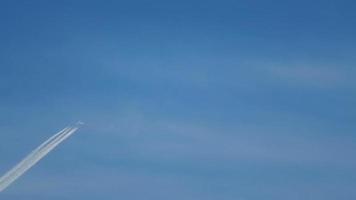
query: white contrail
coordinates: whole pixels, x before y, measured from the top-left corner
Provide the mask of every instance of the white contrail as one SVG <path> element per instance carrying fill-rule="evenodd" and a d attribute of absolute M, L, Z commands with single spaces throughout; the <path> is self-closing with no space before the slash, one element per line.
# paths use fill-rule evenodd
<path fill-rule="evenodd" d="M 73 127 L 75 128 L 67 128 L 53 136 L 48 140 L 46 141 L 35 150 L 21 162 L 0 179 L 0 191 L 2 191 L 3 190 L 18 178 L 28 170 L 53 149 L 60 143 L 70 136 L 73 133 L 79 128 L 77 127 Z"/>
<path fill-rule="evenodd" d="M 47 145 L 53 140 L 62 134 L 66 132 L 71 128 L 67 127 L 65 128 L 54 135 L 50 138 L 44 142 L 38 147 L 34 150 L 19 163 L 4 175 L 0 180 L 5 180 L 8 177 L 12 174 L 17 170 L 23 166 L 31 160 L 31 158 Z M 1 184 L 1 181 L 0 182 Z"/>
<path fill-rule="evenodd" d="M 0 191 L 4 189 L 8 186 L 23 174 L 34 165 L 43 157 L 48 153 L 46 149 L 50 149 L 53 145 L 53 149 L 57 144 L 57 141 L 62 138 L 69 133 L 72 129 L 73 128 L 67 128 L 67 130 L 58 135 L 59 136 L 55 138 L 53 137 L 52 141 L 47 141 L 41 145 L 16 166 L 2 177 L 0 180 Z"/>
<path fill-rule="evenodd" d="M 57 146 L 61 143 L 66 139 L 72 135 L 75 131 L 79 129 L 79 126 L 83 123 L 78 123 L 73 127 L 68 127 L 57 133 L 43 143 L 33 151 L 25 158 L 18 164 L 8 172 L 2 177 L 0 179 L 0 192 L 7 188 L 8 186 L 21 176 L 44 157 Z"/>
<path fill-rule="evenodd" d="M 2 191 L 23 174 L 43 157 L 44 157 L 43 153 L 52 146 L 53 146 L 58 139 L 63 137 L 65 135 L 72 129 L 68 128 L 67 128 L 53 136 L 48 140 L 46 141 L 37 148 L 29 155 L 24 159 L 16 166 L 2 177 L 0 180 L 0 191 Z"/>

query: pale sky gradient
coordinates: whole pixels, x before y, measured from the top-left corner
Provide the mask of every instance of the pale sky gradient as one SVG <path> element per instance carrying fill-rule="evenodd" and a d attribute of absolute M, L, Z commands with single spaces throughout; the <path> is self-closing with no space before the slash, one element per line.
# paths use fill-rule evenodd
<path fill-rule="evenodd" d="M 128 199 L 177 200 L 344 200 L 356 199 L 356 130 L 355 126 L 356 112 L 356 46 L 356 2 L 335 0 L 295 1 L 228 0 L 216 1 L 189 0 L 177 1 L 79 1 L 4 0 L 0 4 L 0 174 L 4 173 L 44 140 L 66 126 L 79 120 L 85 121 L 85 126 L 0 196 L 0 200 L 64 200 Z"/>

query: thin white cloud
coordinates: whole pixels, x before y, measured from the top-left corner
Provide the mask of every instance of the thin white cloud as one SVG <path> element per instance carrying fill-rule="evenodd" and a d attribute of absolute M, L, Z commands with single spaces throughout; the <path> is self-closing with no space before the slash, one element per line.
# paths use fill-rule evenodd
<path fill-rule="evenodd" d="M 353 78 L 356 73 L 356 71 L 349 68 L 344 68 L 336 66 L 325 65 L 319 64 L 289 64 L 291 63 L 282 64 L 269 64 L 268 67 L 262 67 L 266 72 L 272 76 L 270 77 L 275 79 L 291 85 L 308 87 L 319 88 L 323 88 L 327 89 L 344 87 L 346 88 L 355 87 L 356 83 Z"/>
<path fill-rule="evenodd" d="M 123 142 L 124 140 L 133 156 L 137 156 L 143 159 L 150 159 L 164 161 L 191 162 L 202 161 L 205 157 L 218 162 L 229 163 L 244 161 L 249 161 L 265 163 L 284 163 L 306 165 L 321 165 L 326 164 L 350 167 L 356 165 L 353 159 L 348 159 L 354 153 L 353 148 L 353 144 L 347 136 L 339 136 L 338 138 L 325 136 L 321 137 L 313 136 L 313 131 L 324 131 L 316 128 L 307 121 L 302 121 L 297 118 L 293 118 L 293 122 L 284 121 L 278 128 L 278 124 L 274 123 L 270 125 L 257 123 L 255 128 L 247 126 L 239 127 L 216 127 L 216 125 L 198 125 L 193 123 L 188 120 L 171 120 L 157 117 L 153 118 L 135 110 L 134 115 L 121 116 L 117 121 L 112 121 L 110 126 L 106 126 L 105 132 L 109 134 L 107 137 Z M 264 116 L 273 121 L 284 118 L 276 115 L 272 120 L 271 116 Z M 118 147 L 113 148 L 106 147 L 112 150 Z M 98 131 L 103 131 L 98 127 Z M 119 151 L 124 150 L 120 147 Z M 301 128 L 305 126 L 310 128 Z"/>

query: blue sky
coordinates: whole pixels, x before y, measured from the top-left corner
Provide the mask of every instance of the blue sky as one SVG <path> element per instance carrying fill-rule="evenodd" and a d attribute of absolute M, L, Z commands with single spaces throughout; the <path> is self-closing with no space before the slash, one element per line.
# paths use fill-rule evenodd
<path fill-rule="evenodd" d="M 354 158 L 356 151 L 355 121 L 356 117 L 356 51 L 355 44 L 356 4 L 352 1 L 278 1 L 243 0 L 204 1 L 200 0 L 186 1 L 4 1 L 0 5 L 0 173 L 4 173 L 35 147 L 58 130 L 79 120 L 86 122 L 86 126 L 2 194 L 0 198 L 6 200 L 82 199 L 89 200 L 101 198 L 109 200 L 119 199 L 226 200 L 300 200 L 347 200 L 356 198 L 356 162 Z"/>

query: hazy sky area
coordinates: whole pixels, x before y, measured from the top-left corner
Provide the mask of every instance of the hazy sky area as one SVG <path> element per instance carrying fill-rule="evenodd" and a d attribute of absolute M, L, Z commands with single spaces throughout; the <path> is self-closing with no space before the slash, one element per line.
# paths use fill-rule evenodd
<path fill-rule="evenodd" d="M 80 120 L 86 123 L 76 134 L 0 195 L 0 200 L 98 200 L 280 200 L 345 200 L 356 199 L 356 37 L 356 2 L 339 0 L 221 0 L 217 1 L 201 0 L 132 0 L 128 1 L 2 0 L 0 4 L 0 176 L 6 172 L 38 145 L 61 129 Z"/>

